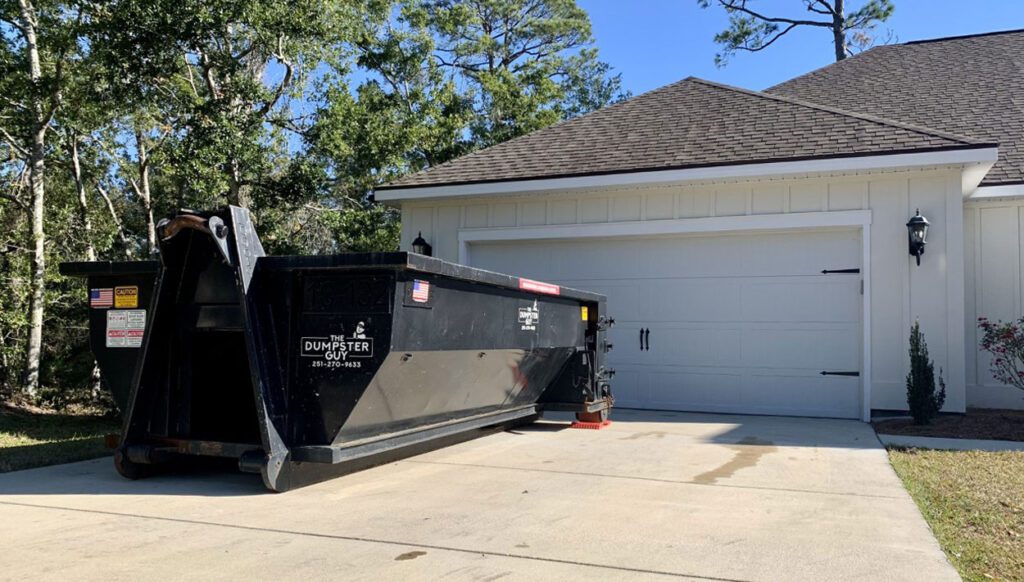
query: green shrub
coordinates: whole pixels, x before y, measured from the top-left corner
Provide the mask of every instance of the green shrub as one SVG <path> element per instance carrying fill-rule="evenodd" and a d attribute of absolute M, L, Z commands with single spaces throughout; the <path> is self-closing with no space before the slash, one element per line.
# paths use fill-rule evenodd
<path fill-rule="evenodd" d="M 909 354 L 911 367 L 906 379 L 908 407 L 915 423 L 919 425 L 929 424 L 931 420 L 943 406 L 945 398 L 945 385 L 940 372 L 938 381 L 940 390 L 936 391 L 934 364 L 929 358 L 928 347 L 918 322 L 915 322 L 911 329 Z"/>

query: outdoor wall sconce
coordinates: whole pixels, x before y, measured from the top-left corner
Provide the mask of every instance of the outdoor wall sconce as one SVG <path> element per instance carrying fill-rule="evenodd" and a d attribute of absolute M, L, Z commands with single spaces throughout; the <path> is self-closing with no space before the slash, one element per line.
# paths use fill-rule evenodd
<path fill-rule="evenodd" d="M 925 250 L 927 234 L 929 223 L 927 219 L 920 214 L 920 210 L 918 209 L 915 216 L 910 219 L 906 225 L 908 230 L 909 248 L 909 254 L 916 257 L 917 265 L 920 266 L 921 262 L 921 256 Z"/>
<path fill-rule="evenodd" d="M 421 231 L 412 243 L 412 252 L 427 256 L 432 256 L 432 246 L 427 241 L 422 238 L 422 234 Z"/>

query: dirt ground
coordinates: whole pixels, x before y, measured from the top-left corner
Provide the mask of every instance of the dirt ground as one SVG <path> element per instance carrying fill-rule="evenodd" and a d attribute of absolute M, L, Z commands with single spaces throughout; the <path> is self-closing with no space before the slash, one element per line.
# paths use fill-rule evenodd
<path fill-rule="evenodd" d="M 969 409 L 965 415 L 945 415 L 933 420 L 930 425 L 915 425 L 911 419 L 891 419 L 872 422 L 877 433 L 883 434 L 932 437 L 1024 441 L 1024 411 L 1003 409 Z"/>

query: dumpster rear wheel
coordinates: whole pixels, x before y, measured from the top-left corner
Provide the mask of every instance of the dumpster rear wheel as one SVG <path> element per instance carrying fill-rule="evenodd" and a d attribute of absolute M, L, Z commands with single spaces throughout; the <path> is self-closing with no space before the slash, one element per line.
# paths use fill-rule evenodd
<path fill-rule="evenodd" d="M 578 412 L 575 414 L 577 421 L 581 422 L 596 423 L 602 423 L 608 420 L 609 414 L 609 408 L 605 408 L 598 411 L 592 412 Z"/>
<path fill-rule="evenodd" d="M 150 476 L 155 468 L 151 465 L 147 465 L 136 463 L 128 459 L 126 455 L 121 450 L 117 450 L 114 455 L 114 465 L 119 474 L 128 479 L 132 480 L 136 480 Z"/>

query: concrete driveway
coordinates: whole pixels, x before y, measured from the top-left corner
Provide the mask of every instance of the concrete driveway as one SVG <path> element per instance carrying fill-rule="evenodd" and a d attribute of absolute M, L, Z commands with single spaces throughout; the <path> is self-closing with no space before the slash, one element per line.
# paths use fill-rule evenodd
<path fill-rule="evenodd" d="M 196 579 L 394 580 L 448 579 L 457 580 L 681 579 L 742 581 L 781 580 L 959 580 L 889 463 L 869 426 L 853 421 L 616 411 L 614 425 L 600 431 L 564 429 L 565 425 L 545 423 L 484 438 L 284 494 L 264 493 L 257 477 L 238 474 L 203 474 L 127 482 L 116 475 L 108 459 L 0 475 L 0 578 L 81 580 Z"/>

